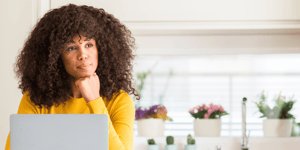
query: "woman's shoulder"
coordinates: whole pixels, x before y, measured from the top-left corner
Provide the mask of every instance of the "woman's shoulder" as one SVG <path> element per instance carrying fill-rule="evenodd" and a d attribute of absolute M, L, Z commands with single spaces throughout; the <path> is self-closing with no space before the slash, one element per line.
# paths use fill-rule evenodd
<path fill-rule="evenodd" d="M 28 91 L 24 92 L 24 93 L 20 103 L 18 111 L 18 114 L 38 114 L 40 113 L 40 109 L 32 102 L 30 98 L 30 94 L 29 91 Z"/>
<path fill-rule="evenodd" d="M 118 99 L 120 101 L 125 101 L 123 100 L 128 101 L 133 101 L 129 94 L 123 90 L 120 90 L 120 93 L 121 94 L 117 95 L 116 99 Z"/>
<path fill-rule="evenodd" d="M 108 111 L 110 114 L 112 118 L 119 117 L 123 118 L 132 117 L 134 118 L 135 108 L 133 100 L 128 93 L 122 90 L 121 89 L 119 95 L 115 95 L 115 98 L 111 100 L 107 106 Z"/>
<path fill-rule="evenodd" d="M 126 91 L 122 90 L 120 90 L 120 92 L 117 96 L 116 94 L 112 100 L 112 102 L 118 105 L 126 105 L 124 104 L 134 105 L 133 99 L 131 97 Z"/>
<path fill-rule="evenodd" d="M 25 91 L 22 97 L 21 102 L 27 103 L 33 105 L 31 104 L 35 104 L 31 101 L 30 96 L 30 95 L 29 91 Z"/>

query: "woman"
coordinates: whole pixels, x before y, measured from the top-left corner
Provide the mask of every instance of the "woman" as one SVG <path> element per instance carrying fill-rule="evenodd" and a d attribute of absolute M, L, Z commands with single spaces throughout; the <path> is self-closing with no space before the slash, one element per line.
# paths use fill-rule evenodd
<path fill-rule="evenodd" d="M 98 9 L 88 6 L 78 6 L 71 4 L 60 8 L 51 10 L 38 22 L 28 38 L 20 54 L 17 59 L 15 70 L 17 76 L 20 80 L 19 87 L 24 95 L 20 103 L 18 114 L 107 114 L 109 117 L 109 150 L 122 150 L 133 149 L 133 127 L 135 116 L 134 104 L 131 97 L 127 94 L 133 94 L 139 99 L 137 92 L 132 86 L 132 65 L 131 63 L 134 58 L 133 51 L 135 47 L 133 38 L 130 31 L 117 19 L 112 15 L 107 13 L 102 9 Z M 10 134 L 7 139 L 6 150 L 10 150 Z"/>

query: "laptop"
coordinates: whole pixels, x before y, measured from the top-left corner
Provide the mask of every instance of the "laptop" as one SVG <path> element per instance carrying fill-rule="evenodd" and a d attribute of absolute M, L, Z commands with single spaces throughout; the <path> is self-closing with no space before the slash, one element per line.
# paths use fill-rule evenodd
<path fill-rule="evenodd" d="M 108 116 L 105 114 L 12 114 L 10 117 L 10 140 L 11 150 L 108 150 Z"/>

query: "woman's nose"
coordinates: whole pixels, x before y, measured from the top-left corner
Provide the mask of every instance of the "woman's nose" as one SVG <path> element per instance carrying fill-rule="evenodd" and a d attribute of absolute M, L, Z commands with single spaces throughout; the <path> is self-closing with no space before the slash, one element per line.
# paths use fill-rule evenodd
<path fill-rule="evenodd" d="M 82 47 L 80 47 L 78 52 L 79 52 L 78 56 L 78 60 L 84 60 L 88 58 L 88 54 L 86 48 Z"/>

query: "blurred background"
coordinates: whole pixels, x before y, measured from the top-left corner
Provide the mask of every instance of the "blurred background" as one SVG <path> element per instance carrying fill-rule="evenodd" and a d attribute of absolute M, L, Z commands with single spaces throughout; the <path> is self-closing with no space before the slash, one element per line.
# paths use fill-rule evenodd
<path fill-rule="evenodd" d="M 143 0 L 112 0 L 108 1 L 102 0 L 10 0 L 0 0 L 0 47 L 1 51 L 0 60 L 1 71 L 0 108 L 0 147 L 4 147 L 9 130 L 9 115 L 17 113 L 22 94 L 18 87 L 13 68 L 16 58 L 31 30 L 39 19 L 49 10 L 69 3 L 90 5 L 101 8 L 112 14 L 129 28 L 136 40 L 137 49 L 136 53 L 137 57 L 134 62 L 134 77 L 137 79 L 138 74 L 148 73 L 144 80 L 144 86 L 141 92 L 142 97 L 140 101 L 134 99 L 136 107 L 141 107 L 145 108 L 157 104 L 163 104 L 168 110 L 168 114 L 174 122 L 166 122 L 165 135 L 185 136 L 189 133 L 193 134 L 193 117 L 187 112 L 192 108 L 198 105 L 214 103 L 222 105 L 230 115 L 222 117 L 222 126 L 221 137 L 240 137 L 242 133 L 241 128 L 241 104 L 243 97 L 247 97 L 247 130 L 251 130 L 251 137 L 263 137 L 261 114 L 253 101 L 259 101 L 259 96 L 264 90 L 269 104 L 280 94 L 297 101 L 290 113 L 296 117 L 296 122 L 300 122 L 300 22 L 300 1 L 296 0 L 226 0 L 212 0 L 208 1 L 200 0 L 153 0 L 149 1 Z M 141 80 L 136 79 L 135 84 L 141 84 Z"/>

